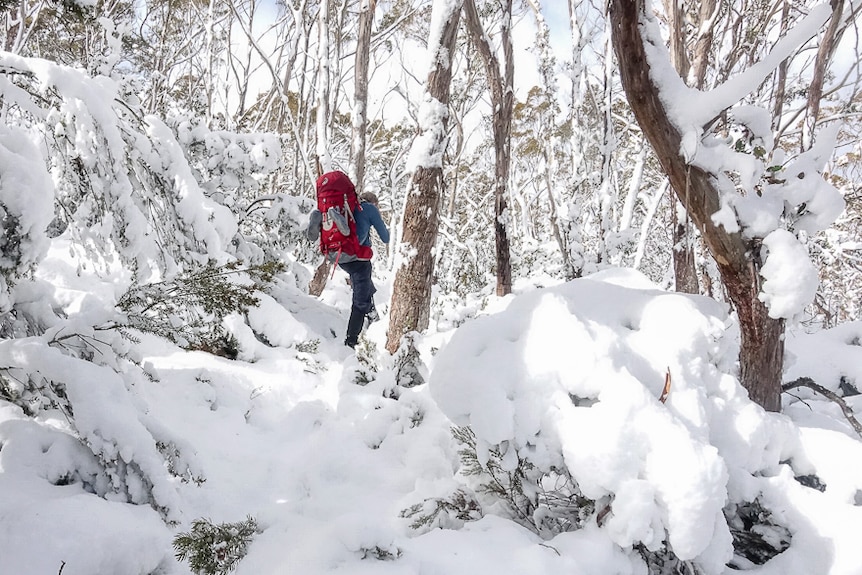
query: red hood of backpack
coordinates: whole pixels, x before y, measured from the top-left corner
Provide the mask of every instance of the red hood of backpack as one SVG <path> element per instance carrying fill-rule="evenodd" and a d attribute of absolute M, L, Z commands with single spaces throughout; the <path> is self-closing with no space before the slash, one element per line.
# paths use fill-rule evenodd
<path fill-rule="evenodd" d="M 324 189 L 336 189 L 346 193 L 355 192 L 355 186 L 347 175 L 340 171 L 332 171 L 323 174 L 317 179 L 316 186 L 318 193 Z"/>

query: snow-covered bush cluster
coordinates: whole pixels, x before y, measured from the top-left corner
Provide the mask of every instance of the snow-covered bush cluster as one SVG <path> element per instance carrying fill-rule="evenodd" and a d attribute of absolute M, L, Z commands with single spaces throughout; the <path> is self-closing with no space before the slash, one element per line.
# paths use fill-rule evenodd
<path fill-rule="evenodd" d="M 62 445 L 55 459 L 40 472 L 51 485 L 75 484 L 106 499 L 153 506 L 166 521 L 177 521 L 180 506 L 174 481 L 205 481 L 200 473 L 190 471 L 183 439 L 144 415 L 134 389 L 151 381 L 139 347 L 143 332 L 161 335 L 183 347 L 235 354 L 235 338 L 221 321 L 258 304 L 256 294 L 285 270 L 285 262 L 263 256 L 240 233 L 240 208 L 263 189 L 281 164 L 278 138 L 205 133 L 200 138 L 207 146 L 203 153 L 217 162 L 203 167 L 194 163 L 196 140 L 188 133 L 177 134 L 156 116 L 146 114 L 115 80 L 45 61 L 2 53 L 0 61 L 0 217 L 0 334 L 0 398 L 17 424 L 31 429 L 33 443 L 4 453 L 6 457 L 30 457 L 29 450 Z M 67 277 L 104 278 L 107 283 L 68 285 Z M 217 189 L 234 194 L 230 198 L 214 193 Z"/>
<path fill-rule="evenodd" d="M 470 456 L 460 472 L 460 500 L 480 502 L 478 509 L 512 518 L 556 545 L 578 540 L 603 541 L 634 562 L 644 561 L 655 574 L 663 563 L 682 573 L 719 574 L 729 565 L 746 570 L 776 556 L 773 567 L 812 560 L 802 552 L 819 538 L 804 519 L 817 496 L 824 514 L 850 504 L 862 494 L 862 481 L 823 495 L 820 483 L 833 484 L 828 468 L 817 464 L 824 455 L 816 433 L 800 431 L 784 416 L 766 413 L 750 401 L 734 375 L 735 349 L 727 335 L 728 319 L 724 308 L 711 299 L 656 291 L 642 275 L 620 270 L 519 296 L 501 313 L 477 318 L 461 327 L 437 357 L 429 385 L 433 398 L 454 424 L 471 432 L 465 443 Z"/>

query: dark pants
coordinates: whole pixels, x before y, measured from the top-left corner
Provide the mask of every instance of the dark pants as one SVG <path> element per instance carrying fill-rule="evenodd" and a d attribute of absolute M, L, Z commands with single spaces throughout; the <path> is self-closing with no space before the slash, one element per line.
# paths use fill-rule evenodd
<path fill-rule="evenodd" d="M 352 346 L 356 344 L 364 323 L 365 315 L 373 308 L 373 294 L 377 291 L 371 279 L 372 267 L 371 261 L 354 261 L 338 264 L 349 276 L 352 289 L 352 302 L 350 318 L 348 322 L 345 344 Z"/>

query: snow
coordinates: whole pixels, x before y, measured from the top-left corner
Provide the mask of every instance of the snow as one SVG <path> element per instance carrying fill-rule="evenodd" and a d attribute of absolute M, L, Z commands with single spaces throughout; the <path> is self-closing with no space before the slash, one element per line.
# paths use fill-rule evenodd
<path fill-rule="evenodd" d="M 448 121 L 449 116 L 447 106 L 426 92 L 419 110 L 418 123 L 420 131 L 411 148 L 406 167 L 407 171 L 414 171 L 420 168 L 441 168 L 447 141 L 444 127 Z"/>
<path fill-rule="evenodd" d="M 764 58 L 709 91 L 701 91 L 687 87 L 674 69 L 655 17 L 648 10 L 640 15 L 651 79 L 659 89 L 659 95 L 681 138 L 680 154 L 692 165 L 702 168 L 713 177 L 719 194 L 720 208 L 710 218 L 729 233 L 739 233 L 748 239 L 762 240 L 766 247 L 762 275 L 767 279 L 761 298 L 769 305 L 771 317 L 791 317 L 813 301 L 817 284 L 816 274 L 808 261 L 806 246 L 794 238 L 795 233 L 814 233 L 828 228 L 843 211 L 845 203 L 841 193 L 824 179 L 822 172 L 835 147 L 840 126 L 837 122 L 820 130 L 815 145 L 791 160 L 785 160 L 783 151 L 773 151 L 770 113 L 765 108 L 740 104 L 782 62 L 814 36 L 832 12 L 826 3 L 816 6 L 780 40 Z M 713 134 L 711 126 L 725 109 L 736 126 L 728 138 Z M 798 270 L 798 281 L 794 289 L 793 275 Z M 795 257 L 799 263 L 787 261 Z"/>
<path fill-rule="evenodd" d="M 793 535 L 790 548 L 764 565 L 750 568 L 751 574 L 856 574 L 862 555 L 852 535 L 862 526 L 862 443 L 833 405 L 812 395 L 785 396 L 786 414 L 768 414 L 749 400 L 735 377 L 736 335 L 725 307 L 708 298 L 661 291 L 637 271 L 611 270 L 545 289 L 521 285 L 516 295 L 491 299 L 483 310 L 473 309 L 457 328 L 429 332 L 417 340 L 430 382 L 410 389 L 401 388 L 383 346 L 386 319 L 365 331 L 375 369 L 367 386 L 354 383 L 367 366 L 340 344 L 351 297 L 339 271 L 319 300 L 289 286 L 274 290 L 249 317 L 229 320 L 243 351 L 237 361 L 180 349 L 149 336 L 137 345 L 141 368 L 122 363 L 117 370 L 67 356 L 36 338 L 0 341 L 2 365 L 38 365 L 42 376 L 65 383 L 75 423 L 53 408 L 31 419 L 6 400 L 0 400 L 0 549 L 4 573 L 57 572 L 64 563 L 64 575 L 111 573 L 179 575 L 189 569 L 174 557 L 171 540 L 197 517 L 227 523 L 254 516 L 261 528 L 235 572 L 239 575 L 282 573 L 287 569 L 310 574 L 517 573 L 644 574 L 646 569 L 636 546 L 658 551 L 666 540 L 680 559 L 693 561 L 705 574 L 729 573 L 733 549 L 725 507 L 758 498 Z M 450 426 L 472 426 L 480 461 L 498 457 L 506 470 L 528 460 L 550 490 L 557 470 L 567 469 L 582 494 L 608 510 L 600 522 L 594 513 L 575 531 L 550 530 L 551 507 L 539 508 L 532 520 L 515 522 L 503 503 L 480 492 L 477 477 L 463 474 Z M 791 333 L 787 343 L 794 377 L 804 374 L 836 390 L 839 376 L 860 377 L 862 325 L 852 324 L 813 336 Z M 51 249 L 42 265 L 59 291 L 85 289 L 92 294 L 87 307 L 66 294 L 62 300 L 94 318 L 113 302 L 113 279 L 78 273 L 67 249 Z M 401 512 L 419 503 L 427 509 L 460 490 L 477 498 L 483 511 L 469 520 L 440 516 L 432 524 L 414 530 Z M 794 475 L 816 475 L 827 486 L 824 492 L 799 484 Z M 155 444 L 172 446 L 169 467 Z M 659 401 L 668 372 L 672 383 L 665 403 Z M 390 293 L 390 277 L 377 278 L 381 293 Z M 129 463 L 124 477 L 116 461 Z"/>
<path fill-rule="evenodd" d="M 765 264 L 761 270 L 761 275 L 764 279 L 760 298 L 767 306 L 771 318 L 791 318 L 803 312 L 806 305 L 814 299 L 819 283 L 817 270 L 808 258 L 807 248 L 798 242 L 792 234 L 783 230 L 776 230 L 768 235 L 762 242 L 768 253 Z"/>
<path fill-rule="evenodd" d="M 25 131 L 3 125 L 0 129 L 0 221 L 2 225 L 0 232 L 0 243 L 3 247 L 0 259 L 0 268 L 13 277 L 23 275 L 39 262 L 47 251 L 49 243 L 45 230 L 53 217 L 53 192 L 49 176 L 43 163 L 38 160 L 39 154 Z M 8 281 L 0 275 L 0 311 L 7 312 L 11 307 Z"/>
<path fill-rule="evenodd" d="M 668 549 L 706 575 L 747 572 L 753 575 L 858 575 L 862 566 L 862 442 L 837 405 L 802 387 L 783 395 L 784 412 L 768 414 L 750 400 L 737 379 L 738 335 L 732 314 L 713 299 L 663 291 L 638 272 L 614 268 L 564 284 L 538 278 L 517 284 L 515 294 L 500 299 L 488 293 L 461 302 L 442 293 L 435 325 L 415 336 L 425 383 L 405 389 L 396 359 L 383 350 L 393 275 L 375 277 L 382 320 L 368 328 L 356 354 L 341 344 L 350 304 L 350 290 L 339 271 L 319 299 L 308 296 L 301 280 L 313 274 L 296 262 L 248 313 L 228 316 L 223 323 L 240 348 L 236 360 L 181 348 L 151 335 L 118 333 L 116 301 L 132 281 L 182 269 L 181 252 L 201 248 L 189 259 L 227 261 L 237 228 L 236 217 L 206 194 L 181 145 L 200 140 L 221 174 L 210 182 L 214 188 L 242 185 L 240 174 L 276 168 L 278 151 L 274 140 L 239 140 L 186 125 L 177 131 L 152 115 L 129 129 L 114 80 L 3 53 L 0 63 L 33 74 L 42 87 L 59 95 L 44 108 L 2 75 L 1 94 L 33 122 L 24 128 L 0 127 L 0 206 L 22 229 L 15 268 L 3 260 L 0 311 L 12 307 L 37 323 L 29 337 L 3 334 L 0 349 L 0 573 L 179 575 L 190 571 L 176 556 L 171 542 L 200 518 L 233 523 L 254 516 L 260 528 L 236 574 L 391 574 L 646 575 L 645 556 Z M 862 402 L 852 389 L 862 378 L 862 322 L 807 335 L 793 323 L 816 289 L 816 273 L 799 238 L 829 225 L 844 204 L 838 193 L 820 177 L 839 128 L 824 130 L 810 151 L 787 161 L 774 155 L 776 182 L 762 185 L 766 165 L 752 154 L 736 152 L 700 132 L 716 112 L 732 105 L 826 17 L 819 7 L 764 64 L 709 95 L 688 90 L 663 67 L 657 40 L 651 63 L 680 124 L 687 158 L 701 166 L 737 173 L 745 195 L 725 187 L 717 222 L 762 240 L 762 296 L 773 317 L 788 318 L 786 381 L 808 376 L 860 410 Z M 64 180 L 61 171 L 48 171 L 48 133 L 70 142 L 68 152 L 101 176 L 92 186 L 111 211 L 81 215 L 94 217 L 94 229 L 70 231 L 49 239 L 46 231 Z M 758 504 L 771 520 L 754 531 L 788 548 L 760 566 L 736 555 L 733 544 L 738 508 Z M 414 147 L 412 166 L 440 167 L 442 150 L 435 148 L 446 107 L 428 97 L 418 115 L 423 132 Z M 732 117 L 770 154 L 764 111 L 739 105 Z M 517 508 L 488 489 L 491 471 L 521 481 Z M 146 165 L 165 181 L 164 197 L 145 196 L 146 170 L 134 174 L 120 158 Z M 139 270 L 124 269 L 110 248 L 94 249 L 90 243 L 107 236 Z M 460 1 L 435 2 L 433 30 Z M 148 215 L 140 204 L 157 198 L 175 209 Z M 177 239 L 173 263 L 156 244 Z M 449 56 L 432 49 L 432 63 Z"/>

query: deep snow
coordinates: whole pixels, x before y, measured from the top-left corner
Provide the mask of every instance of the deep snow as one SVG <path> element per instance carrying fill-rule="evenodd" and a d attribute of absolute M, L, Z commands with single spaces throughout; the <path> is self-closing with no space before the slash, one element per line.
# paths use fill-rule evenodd
<path fill-rule="evenodd" d="M 385 316 L 364 333 L 375 368 L 341 345 L 350 294 L 339 271 L 319 300 L 283 283 L 248 318 L 231 320 L 243 353 L 234 361 L 200 352 L 189 352 L 147 336 L 137 348 L 143 368 L 121 373 L 70 358 L 34 339 L 0 341 L 2 364 L 30 362 L 66 381 L 78 431 L 91 445 L 99 438 L 117 438 L 121 459 L 137 462 L 164 511 L 95 495 L 85 481 L 99 477 L 98 464 L 60 411 L 48 409 L 32 420 L 10 403 L 0 400 L 0 574 L 59 573 L 64 575 L 188 573 L 188 567 L 173 558 L 172 538 L 197 518 L 230 523 L 253 515 L 262 529 L 236 571 L 239 575 L 351 573 L 400 574 L 643 574 L 647 569 L 634 545 L 655 551 L 667 540 L 680 559 L 693 561 L 704 573 L 732 573 L 733 547 L 724 507 L 757 499 L 792 536 L 789 548 L 761 567 L 734 560 L 753 574 L 857 574 L 862 572 L 862 550 L 855 540 L 862 522 L 862 444 L 836 406 L 803 389 L 784 396 L 784 414 L 767 414 L 749 400 L 734 376 L 736 331 L 722 303 L 660 290 L 634 270 L 611 270 L 563 285 L 521 283 L 512 297 L 489 299 L 479 314 L 451 308 L 418 342 L 428 383 L 407 389 L 397 385 L 392 359 L 382 351 L 390 283 L 379 277 L 378 307 Z M 598 503 L 578 530 L 562 533 L 529 529 L 508 517 L 505 505 L 479 492 L 477 478 L 463 476 L 451 425 L 472 426 L 480 462 L 499 452 L 503 468 L 513 469 L 521 458 L 538 470 L 567 469 L 584 496 Z M 789 379 L 806 375 L 832 390 L 862 377 L 862 324 L 806 335 L 799 327 L 788 330 Z M 111 306 L 121 277 L 76 274 L 67 250 L 53 248 L 39 269 L 67 310 L 92 315 Z M 445 513 L 416 531 L 401 511 L 450 497 L 459 490 L 474 496 L 483 511 L 467 522 Z M 173 445 L 170 474 L 153 441 Z M 805 486 L 793 476 L 817 476 L 825 491 Z M 668 372 L 672 383 L 665 403 L 659 402 Z M 358 371 L 375 379 L 366 385 L 354 384 Z M 144 484 L 127 499 L 147 499 Z M 846 400 L 859 408 L 858 396 Z"/>

